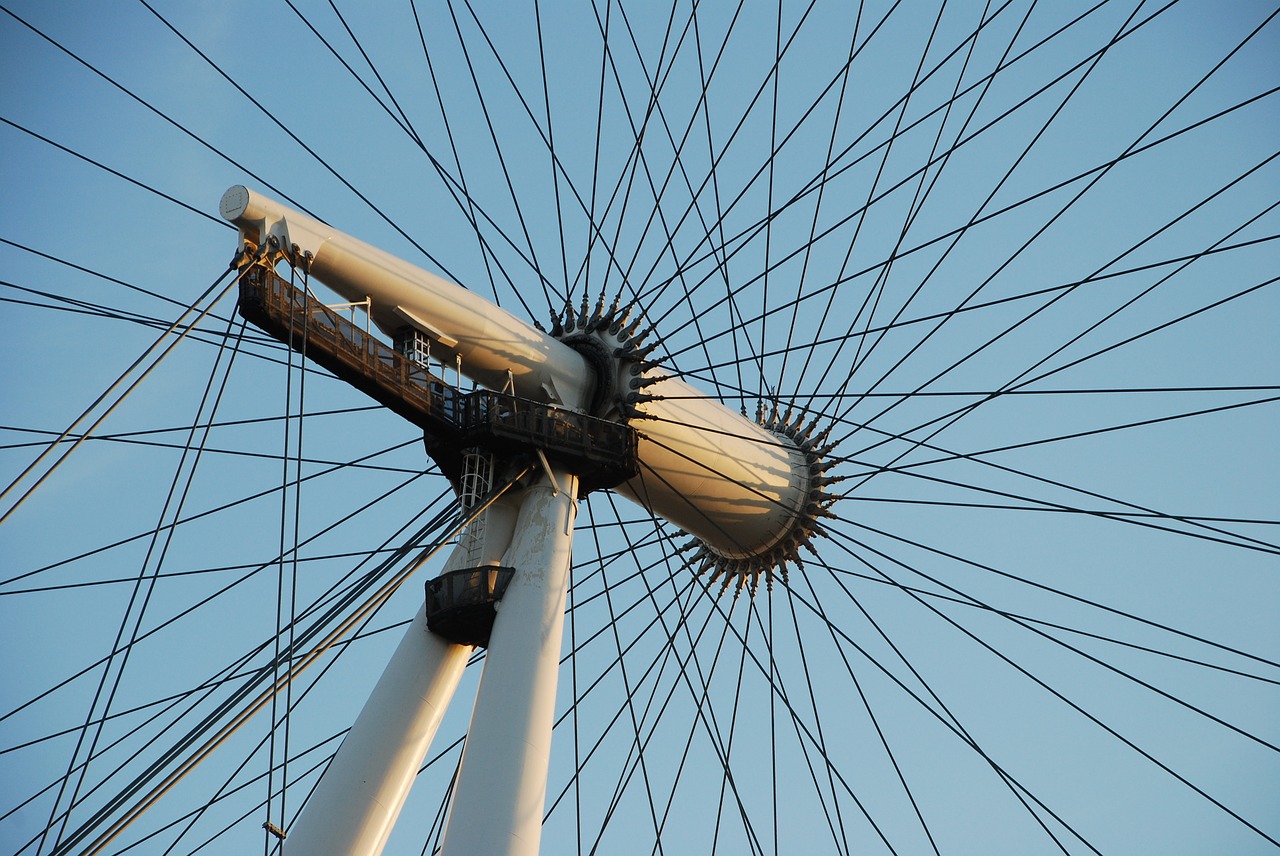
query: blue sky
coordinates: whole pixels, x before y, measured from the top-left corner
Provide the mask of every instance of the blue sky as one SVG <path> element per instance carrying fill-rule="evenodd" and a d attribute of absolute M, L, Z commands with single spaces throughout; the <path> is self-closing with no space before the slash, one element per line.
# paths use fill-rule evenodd
<path fill-rule="evenodd" d="M 12 12 L 119 85 L 111 84 L 8 15 L 0 16 L 0 239 L 4 308 L 1 462 L 7 485 L 152 343 L 168 324 L 227 268 L 236 234 L 216 219 L 218 197 L 234 183 L 263 191 L 543 323 L 565 300 L 620 295 L 656 324 L 661 364 L 733 408 L 793 402 L 833 430 L 841 496 L 819 554 L 754 603 L 705 591 L 673 551 L 685 538 L 621 499 L 598 493 L 581 506 L 560 699 L 551 774 L 543 851 L 694 852 L 972 852 L 1271 852 L 1280 836 L 1277 633 L 1276 269 L 1279 28 L 1267 3 L 1055 4 L 865 4 L 848 76 L 853 4 L 783 5 L 780 71 L 777 7 L 725 4 L 540 6 L 417 4 L 429 66 L 409 2 L 337 3 L 359 47 L 328 4 L 158 4 L 121 3 L 13 3 Z M 449 494 L 412 427 L 323 373 L 309 373 L 248 330 L 224 385 L 232 295 L 122 402 L 86 441 L 0 526 L 0 709 L 0 780 L 0 844 L 23 848 L 72 798 L 46 789 L 89 751 L 75 743 L 92 711 L 109 710 L 69 830 L 178 737 L 152 702 L 193 690 L 275 633 L 281 579 L 308 605 Z M 263 846 L 262 820 L 288 824 L 420 599 L 428 566 L 398 593 L 357 640 L 301 678 L 289 722 L 288 794 L 267 800 L 266 769 L 285 755 L 260 714 L 105 852 L 236 851 Z M 456 747 L 423 773 L 387 853 L 422 853 L 457 760 Z M 111 701 L 91 702 L 104 668 L 92 666 L 136 623 L 138 633 Z M 470 668 L 437 742 L 442 749 L 464 732 L 479 668 Z M 181 447 L 200 441 L 205 389 L 223 390 L 198 464 Z M 4 497 L 0 515 L 39 478 L 52 456 Z M 1019 783 L 1010 789 L 957 731 Z M 298 534 L 298 564 L 274 562 Z"/>

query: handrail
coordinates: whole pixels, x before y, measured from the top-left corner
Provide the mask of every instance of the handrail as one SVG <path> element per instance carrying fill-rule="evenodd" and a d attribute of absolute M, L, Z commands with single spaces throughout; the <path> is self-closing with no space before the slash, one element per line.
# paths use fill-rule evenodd
<path fill-rule="evenodd" d="M 614 486 L 638 474 L 636 431 L 624 423 L 613 422 L 507 393 L 484 389 L 464 393 L 430 372 L 426 366 L 406 357 L 279 276 L 272 268 L 257 264 L 241 278 L 239 313 L 248 321 L 423 429 L 430 440 L 428 450 L 446 473 L 458 472 L 460 450 L 473 446 L 508 455 L 539 450 L 579 476 L 581 493 Z"/>

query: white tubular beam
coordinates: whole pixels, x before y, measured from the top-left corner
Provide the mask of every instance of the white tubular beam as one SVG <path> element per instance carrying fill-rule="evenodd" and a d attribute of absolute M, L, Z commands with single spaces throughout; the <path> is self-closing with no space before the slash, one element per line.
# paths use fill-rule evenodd
<path fill-rule="evenodd" d="M 640 410 L 651 418 L 633 423 L 639 432 L 640 475 L 614 489 L 695 535 L 726 558 L 745 558 L 764 552 L 783 538 L 806 503 L 811 481 L 808 460 L 798 448 L 676 378 L 667 377 L 646 390 L 659 398 L 640 405 Z"/>
<path fill-rule="evenodd" d="M 367 702 L 287 837 L 286 852 L 311 856 L 377 856 L 383 849 L 473 649 L 447 642 L 428 631 L 423 610 L 419 610 Z"/>
<path fill-rule="evenodd" d="M 576 512 L 577 478 L 555 471 L 555 484 L 545 480 L 525 492 L 515 535 L 503 563 L 517 569 L 496 615 L 441 850 L 447 856 L 537 856 L 541 830 L 571 551 L 572 528 Z"/>
<path fill-rule="evenodd" d="M 224 193 L 220 207 L 222 216 L 240 229 L 242 241 L 259 248 L 274 236 L 282 252 L 295 262 L 293 247 L 311 255 L 310 273 L 351 302 L 372 298 L 371 318 L 388 336 L 404 326 L 412 326 L 432 339 L 432 355 L 448 366 L 460 355 L 463 373 L 484 386 L 502 390 L 510 370 L 519 396 L 579 408 L 588 398 L 594 378 L 584 358 L 572 349 L 470 291 L 237 184 Z"/>
<path fill-rule="evenodd" d="M 286 852 L 300 856 L 376 856 L 382 852 L 474 648 L 447 642 L 429 631 L 423 609 L 419 609 L 361 712 L 296 822 L 288 831 Z M 497 564 L 511 541 L 520 497 L 502 496 L 484 512 L 483 525 L 470 527 L 445 564 L 445 571 L 470 566 L 473 551 L 467 540 L 475 530 L 483 533 L 481 564 Z"/>

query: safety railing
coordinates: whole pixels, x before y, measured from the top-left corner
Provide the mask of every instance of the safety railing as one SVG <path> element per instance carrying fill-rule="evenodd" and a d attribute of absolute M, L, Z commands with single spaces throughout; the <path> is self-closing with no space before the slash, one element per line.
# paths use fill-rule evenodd
<path fill-rule="evenodd" d="M 447 474 L 460 471 L 460 461 L 440 460 L 440 456 L 458 457 L 463 449 L 477 447 L 508 455 L 537 449 L 579 476 L 582 493 L 613 486 L 637 475 L 636 434 L 629 426 L 508 394 L 482 389 L 464 393 L 430 372 L 422 363 L 409 359 L 278 275 L 273 269 L 257 264 L 241 277 L 239 313 L 251 323 L 423 429 L 432 441 L 427 447 Z"/>

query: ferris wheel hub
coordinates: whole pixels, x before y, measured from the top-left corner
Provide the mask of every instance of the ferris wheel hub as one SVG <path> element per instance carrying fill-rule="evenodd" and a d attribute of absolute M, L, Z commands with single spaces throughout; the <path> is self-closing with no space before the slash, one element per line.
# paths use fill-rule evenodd
<path fill-rule="evenodd" d="M 775 402 L 767 411 L 762 402 L 757 409 L 756 422 L 806 461 L 808 475 L 804 489 L 804 503 L 790 521 L 790 525 L 772 544 L 750 556 L 732 556 L 721 553 L 714 546 L 695 539 L 687 548 L 694 549 L 693 564 L 696 575 L 709 574 L 709 582 L 720 581 L 719 595 L 733 586 L 735 598 L 745 589 L 754 597 L 762 578 L 770 592 L 776 576 L 786 584 L 789 566 L 803 568 L 802 550 L 816 555 L 813 540 L 826 534 L 819 521 L 833 515 L 829 509 L 838 497 L 824 488 L 844 479 L 822 475 L 832 466 L 825 458 L 832 448 L 824 443 L 831 428 L 818 429 L 817 418 L 806 424 L 799 420 L 792 422 L 792 408 L 781 411 Z"/>
<path fill-rule="evenodd" d="M 779 407 L 776 402 L 767 409 L 761 402 L 753 426 L 763 428 L 788 463 L 787 493 L 779 494 L 789 514 L 772 514 L 769 527 L 749 543 L 695 534 L 687 549 L 696 549 L 691 564 L 698 575 L 710 572 L 710 581 L 720 581 L 720 594 L 733 585 L 736 595 L 745 589 L 754 596 L 762 578 L 770 591 L 776 575 L 787 581 L 788 566 L 802 567 L 801 552 L 812 549 L 812 539 L 824 534 L 819 520 L 830 515 L 829 507 L 836 497 L 823 488 L 839 480 L 822 475 L 831 466 L 823 459 L 831 448 L 824 445 L 830 428 L 819 431 L 817 417 L 805 425 L 798 409 Z M 645 343 L 653 328 L 642 329 L 643 317 L 633 306 L 623 305 L 621 295 L 606 307 L 603 294 L 591 310 L 585 297 L 576 312 L 572 304 L 551 316 L 551 335 L 581 354 L 596 374 L 591 415 L 626 423 L 632 420 L 663 419 L 649 403 L 661 402 L 673 379 L 663 372 L 658 361 L 649 358 L 661 343 L 660 339 Z M 734 432 L 744 434 L 740 426 Z"/>

